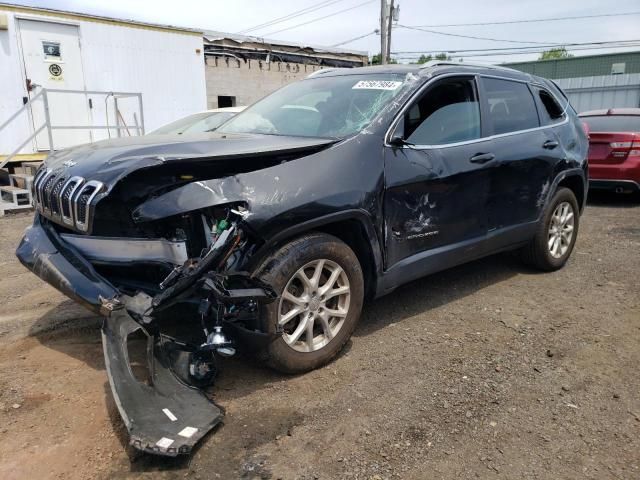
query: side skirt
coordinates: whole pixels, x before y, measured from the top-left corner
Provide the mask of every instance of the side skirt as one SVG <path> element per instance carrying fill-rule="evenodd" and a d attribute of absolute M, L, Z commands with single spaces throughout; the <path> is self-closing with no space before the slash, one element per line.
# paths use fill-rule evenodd
<path fill-rule="evenodd" d="M 401 285 L 425 276 L 490 255 L 522 246 L 535 235 L 537 221 L 527 223 L 495 230 L 484 236 L 436 248 L 415 254 L 400 261 L 384 272 L 382 278 L 378 283 L 376 297 L 386 295 Z"/>

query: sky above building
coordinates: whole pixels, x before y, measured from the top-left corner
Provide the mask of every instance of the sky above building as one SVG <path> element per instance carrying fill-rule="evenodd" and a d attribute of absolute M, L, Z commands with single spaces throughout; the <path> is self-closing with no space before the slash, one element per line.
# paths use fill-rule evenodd
<path fill-rule="evenodd" d="M 416 0 L 395 0 L 400 6 L 399 19 L 392 32 L 392 50 L 394 58 L 404 62 L 417 58 L 421 53 L 451 52 L 452 57 L 482 63 L 532 60 L 538 58 L 540 51 L 552 45 L 568 45 L 567 49 L 575 55 L 581 55 L 640 50 L 640 0 L 621 0 L 609 3 L 598 0 L 459 0 L 455 2 Z M 376 53 L 380 51 L 380 36 L 373 32 L 379 26 L 380 0 L 225 0 L 21 0 L 13 3 L 155 23 L 236 33 L 313 45 L 333 46 Z M 633 41 L 623 48 L 620 44 L 570 45 L 614 41 Z"/>

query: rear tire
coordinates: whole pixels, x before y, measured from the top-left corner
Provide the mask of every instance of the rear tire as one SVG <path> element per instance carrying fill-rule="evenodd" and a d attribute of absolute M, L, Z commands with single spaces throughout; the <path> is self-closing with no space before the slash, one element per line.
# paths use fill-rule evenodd
<path fill-rule="evenodd" d="M 569 188 L 561 187 L 556 192 L 547 206 L 542 219 L 539 223 L 535 236 L 528 245 L 521 250 L 521 257 L 526 264 L 543 271 L 554 271 L 563 267 L 570 256 L 575 244 L 579 228 L 579 207 L 574 193 Z"/>
<path fill-rule="evenodd" d="M 270 367 L 285 373 L 297 373 L 309 371 L 327 363 L 338 354 L 350 337 L 356 326 L 360 316 L 364 294 L 364 286 L 362 270 L 356 255 L 346 244 L 336 237 L 322 233 L 312 233 L 293 240 L 265 259 L 257 270 L 261 280 L 271 285 L 278 294 L 277 300 L 260 308 L 264 331 L 275 333 L 280 323 L 284 332 L 259 355 Z"/>

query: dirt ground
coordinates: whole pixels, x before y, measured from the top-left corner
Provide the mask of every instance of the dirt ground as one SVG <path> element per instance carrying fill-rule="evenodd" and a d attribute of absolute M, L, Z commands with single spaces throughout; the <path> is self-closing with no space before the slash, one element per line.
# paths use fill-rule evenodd
<path fill-rule="evenodd" d="M 121 478 L 268 479 L 518 478 L 640 479 L 640 203 L 637 199 L 603 196 L 591 200 L 582 221 L 576 251 L 563 271 L 542 275 L 526 269 L 511 254 L 498 255 L 418 281 L 366 306 L 360 326 L 342 354 L 326 367 L 302 376 L 281 376 L 240 357 L 224 361 L 222 374 L 212 393 L 226 412 L 224 424 L 207 437 L 191 458 L 169 459 L 137 455 L 126 447 L 127 435 L 112 399 L 105 373 L 99 332 L 100 320 L 37 279 L 15 260 L 14 249 L 32 214 L 7 215 L 0 222 L 0 479 L 45 478 Z"/>

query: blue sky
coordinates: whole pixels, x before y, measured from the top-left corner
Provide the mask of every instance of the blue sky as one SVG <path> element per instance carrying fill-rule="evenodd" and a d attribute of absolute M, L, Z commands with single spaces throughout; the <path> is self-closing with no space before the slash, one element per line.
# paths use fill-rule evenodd
<path fill-rule="evenodd" d="M 320 3 L 320 0 L 207 0 L 21 0 L 13 3 L 52 8 L 164 24 L 224 31 L 235 33 Z M 397 52 L 435 50 L 481 49 L 533 45 L 537 42 L 552 43 L 574 43 L 640 39 L 640 15 L 622 16 L 517 24 L 432 28 L 446 33 L 531 43 L 515 43 L 454 37 L 396 27 L 393 31 L 392 50 Z M 412 26 L 490 22 L 634 12 L 640 12 L 640 0 L 620 0 L 611 3 L 595 0 L 491 0 L 485 1 L 459 0 L 454 2 L 409 0 L 400 0 L 400 25 Z M 331 0 L 322 7 L 286 21 L 254 30 L 251 35 L 316 45 L 332 45 L 371 32 L 379 26 L 380 0 Z M 490 63 L 536 59 L 538 54 L 470 57 L 468 53 L 464 59 Z M 379 36 L 372 34 L 342 47 L 367 51 L 372 54 L 379 51 Z M 576 50 L 575 55 L 634 50 L 622 49 Z M 331 15 L 346 8 L 350 10 L 336 15 Z M 312 21 L 325 15 L 330 17 L 317 21 Z M 413 55 L 403 54 L 398 56 L 409 57 Z"/>

